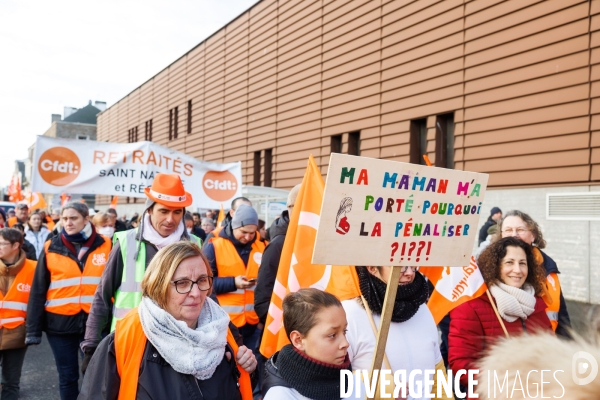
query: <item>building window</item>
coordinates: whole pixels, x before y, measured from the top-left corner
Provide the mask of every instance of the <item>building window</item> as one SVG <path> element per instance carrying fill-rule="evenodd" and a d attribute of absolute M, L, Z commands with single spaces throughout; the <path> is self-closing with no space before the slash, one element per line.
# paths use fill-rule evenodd
<path fill-rule="evenodd" d="M 454 113 L 447 113 L 449 114 L 438 115 L 436 118 L 436 153 L 435 166 L 440 167 L 454 169 Z"/>
<path fill-rule="evenodd" d="M 86 135 L 77 135 L 77 139 L 82 140 L 89 140 L 89 137 Z"/>
<path fill-rule="evenodd" d="M 427 122 L 426 118 L 422 118 L 424 119 L 412 120 L 410 124 L 410 162 L 414 164 L 427 165 L 422 155 L 427 154 Z"/>
<path fill-rule="evenodd" d="M 253 178 L 254 186 L 260 186 L 261 184 L 260 168 L 261 166 L 261 151 L 255 151 L 254 154 L 254 164 L 253 168 L 254 168 Z"/>
<path fill-rule="evenodd" d="M 192 100 L 188 100 L 187 109 L 187 134 L 191 134 L 192 130 Z"/>
<path fill-rule="evenodd" d="M 145 136 L 144 136 L 146 141 L 152 141 L 152 119 L 151 119 L 145 122 Z"/>
<path fill-rule="evenodd" d="M 128 141 L 129 143 L 133 143 L 138 141 L 138 126 L 135 127 L 128 130 Z"/>
<path fill-rule="evenodd" d="M 151 120 L 149 120 L 145 122 L 144 136 L 144 140 L 147 141 L 151 140 L 151 135 L 152 137 L 151 130 L 151 124 L 152 124 Z"/>
<path fill-rule="evenodd" d="M 272 185 L 272 149 L 267 149 L 265 150 L 264 151 L 264 172 L 263 170 L 264 178 L 264 182 L 263 186 L 267 187 L 271 187 Z"/>
<path fill-rule="evenodd" d="M 175 107 L 169 111 L 169 140 L 177 139 L 178 135 L 178 107 Z"/>
<path fill-rule="evenodd" d="M 330 147 L 330 152 L 333 153 L 341 153 L 342 151 L 342 135 L 333 135 L 335 136 L 331 136 Z"/>
<path fill-rule="evenodd" d="M 358 156 L 360 155 L 360 131 L 356 131 L 354 132 L 350 132 L 348 136 L 348 153 L 346 154 Z"/>

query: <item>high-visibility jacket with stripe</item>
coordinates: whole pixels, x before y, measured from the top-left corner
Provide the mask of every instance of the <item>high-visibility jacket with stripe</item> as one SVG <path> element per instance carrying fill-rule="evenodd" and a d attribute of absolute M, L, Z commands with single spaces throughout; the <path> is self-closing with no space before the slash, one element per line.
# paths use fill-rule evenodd
<path fill-rule="evenodd" d="M 119 241 L 121 254 L 123 263 L 123 270 L 120 287 L 116 290 L 114 297 L 113 312 L 113 318 L 111 326 L 111 331 L 115 330 L 116 322 L 123 317 L 131 310 L 140 304 L 142 295 L 141 284 L 146 268 L 146 247 L 143 243 L 139 248 L 139 254 L 135 257 L 139 243 L 137 239 L 138 232 L 138 228 L 125 231 L 116 232 L 113 238 L 114 242 Z M 202 240 L 194 235 L 190 235 L 190 239 L 201 248 Z"/>
<path fill-rule="evenodd" d="M 553 331 L 557 332 L 556 331 L 558 324 L 558 318 L 560 307 L 560 300 L 561 288 L 557 273 L 554 272 L 547 275 L 546 286 L 548 296 L 544 296 L 543 298 L 547 305 L 546 312 L 549 319 L 551 323 Z"/>
<path fill-rule="evenodd" d="M 117 322 L 114 337 L 114 341 L 117 371 L 120 377 L 119 400 L 130 400 L 136 398 L 138 382 L 143 355 L 147 344 L 147 338 L 143 330 L 137 309 L 134 309 Z M 251 381 L 249 373 L 237 365 L 240 374 L 239 383 L 240 392 L 242 396 L 242 400 L 253 400 Z M 230 330 L 228 332 L 227 341 L 234 353 L 234 359 L 237 354 L 238 347 Z"/>
<path fill-rule="evenodd" d="M 259 240 L 259 235 L 257 234 L 252 246 L 247 265 L 245 265 L 232 242 L 226 238 L 220 237 L 211 238 L 214 247 L 216 262 L 219 277 L 234 277 L 244 275 L 248 280 L 257 278 L 260 265 L 265 247 L 265 244 Z M 233 292 L 217 294 L 218 301 L 221 306 L 229 315 L 232 323 L 239 327 L 247 324 L 257 324 L 259 320 L 254 308 L 254 293 L 255 285 L 248 289 L 238 289 Z"/>
<path fill-rule="evenodd" d="M 50 283 L 46 296 L 45 311 L 63 315 L 75 315 L 82 311 L 89 313 L 95 292 L 100 280 L 112 246 L 111 241 L 102 236 L 104 243 L 86 255 L 87 259 L 82 271 L 74 259 L 64 255 L 48 251 L 51 241 L 47 241 L 44 246 L 46 259 L 46 265 L 50 273 Z"/>
<path fill-rule="evenodd" d="M 36 261 L 26 259 L 23 266 L 13 281 L 5 296 L 0 293 L 0 328 L 13 329 L 25 323 L 27 305 L 36 266 Z"/>

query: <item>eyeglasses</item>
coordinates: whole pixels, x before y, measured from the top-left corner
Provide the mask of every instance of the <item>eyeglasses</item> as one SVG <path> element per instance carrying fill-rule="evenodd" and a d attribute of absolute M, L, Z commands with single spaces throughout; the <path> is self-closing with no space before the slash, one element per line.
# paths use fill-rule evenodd
<path fill-rule="evenodd" d="M 194 281 L 187 279 L 183 279 L 175 281 L 170 282 L 175 286 L 176 290 L 179 294 L 186 294 L 190 293 L 192 289 L 194 284 L 198 284 L 197 285 L 200 291 L 207 291 L 212 287 L 213 277 L 209 276 L 201 276 L 198 280 Z"/>
<path fill-rule="evenodd" d="M 417 266 L 403 266 L 401 269 L 401 273 L 403 274 L 407 272 L 409 268 L 410 268 L 412 272 L 415 272 L 419 270 L 419 267 Z"/>
<path fill-rule="evenodd" d="M 512 235 L 515 231 L 516 233 L 519 236 L 529 231 L 529 229 L 523 228 L 517 228 L 515 229 L 509 228 L 504 230 L 501 232 L 505 235 Z"/>

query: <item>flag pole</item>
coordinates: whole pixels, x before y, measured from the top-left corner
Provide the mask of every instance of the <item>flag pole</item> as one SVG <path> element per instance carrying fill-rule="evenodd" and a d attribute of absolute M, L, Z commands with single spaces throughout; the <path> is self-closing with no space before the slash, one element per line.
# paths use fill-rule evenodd
<path fill-rule="evenodd" d="M 386 293 L 383 305 L 380 325 L 377 337 L 374 355 L 371 366 L 370 373 L 370 381 L 373 385 L 373 374 L 376 369 L 381 371 L 381 366 L 384 358 L 388 335 L 396 296 L 398 288 L 398 284 L 401 274 L 402 266 L 392 266 L 392 270 L 387 285 Z M 379 385 L 375 385 L 378 389 L 375 395 L 374 399 L 380 399 Z"/>
<path fill-rule="evenodd" d="M 368 317 L 372 330 L 375 336 L 377 337 L 378 333 L 378 331 L 374 320 L 373 315 L 367 302 L 363 295 L 361 293 L 361 299 L 362 301 Z M 391 365 L 387 356 L 388 355 L 384 353 L 384 361 L 386 365 L 386 368 L 391 370 Z"/>

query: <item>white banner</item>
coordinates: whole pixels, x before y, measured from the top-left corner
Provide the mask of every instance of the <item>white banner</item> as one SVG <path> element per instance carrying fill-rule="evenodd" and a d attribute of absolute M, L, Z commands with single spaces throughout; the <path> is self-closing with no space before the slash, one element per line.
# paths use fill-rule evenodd
<path fill-rule="evenodd" d="M 312 263 L 317 264 L 378 266 L 399 265 L 428 266 L 469 265 L 473 244 L 477 234 L 477 226 L 488 180 L 488 174 L 478 173 L 339 154 L 331 155 Z"/>
<path fill-rule="evenodd" d="M 32 191 L 44 193 L 72 193 L 114 195 L 145 198 L 144 188 L 150 186 L 156 173 L 174 173 L 179 175 L 184 183 L 185 190 L 192 194 L 194 207 L 218 209 L 222 203 L 226 209 L 233 198 L 241 196 L 242 177 L 241 172 L 241 162 L 224 164 L 200 161 L 183 153 L 147 141 L 132 143 L 114 143 L 80 140 L 59 139 L 38 136 L 35 147 L 32 176 Z"/>

